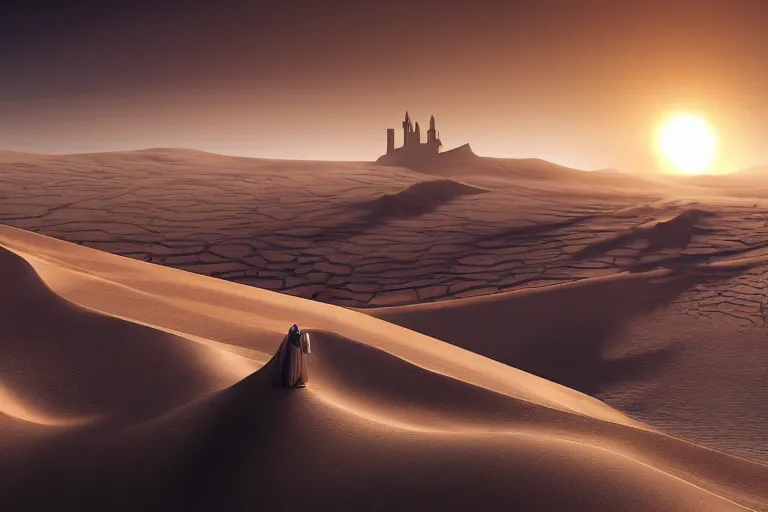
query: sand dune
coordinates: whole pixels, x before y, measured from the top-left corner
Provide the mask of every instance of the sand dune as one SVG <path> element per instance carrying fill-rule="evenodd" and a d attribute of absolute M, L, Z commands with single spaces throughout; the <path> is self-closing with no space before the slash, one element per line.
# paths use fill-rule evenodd
<path fill-rule="evenodd" d="M 380 164 L 402 167 L 429 174 L 461 179 L 470 179 L 478 177 L 541 181 L 556 181 L 560 187 L 570 184 L 579 183 L 598 185 L 602 187 L 618 186 L 627 189 L 634 187 L 646 188 L 653 185 L 654 181 L 637 175 L 600 172 L 587 172 L 535 158 L 493 158 L 478 156 L 468 143 L 440 153 L 434 159 L 427 155 L 403 155 L 398 153 L 383 156 L 376 161 Z"/>
<path fill-rule="evenodd" d="M 4 386 L 9 390 L 24 390 L 15 393 L 49 411 L 73 417 L 92 415 L 127 416 L 135 420 L 183 403 L 200 394 L 234 382 L 224 371 L 215 372 L 215 356 L 204 347 L 156 330 L 95 313 L 61 299 L 50 290 L 25 260 L 6 249 L 0 249 L 0 276 L 7 290 L 0 298 L 0 321 L 5 342 L 0 347 L 0 370 Z"/>
<path fill-rule="evenodd" d="M 768 414 L 762 404 L 768 397 L 768 388 L 762 376 L 768 361 L 765 327 L 747 323 L 739 312 L 740 296 L 752 301 L 750 283 L 764 272 L 765 257 L 711 263 L 702 263 L 594 279 L 542 289 L 436 303 L 374 310 L 371 314 L 598 397 L 621 410 L 667 432 L 768 464 L 768 441 L 763 426 L 768 419 Z M 722 294 L 707 290 L 729 290 Z"/>
<path fill-rule="evenodd" d="M 661 434 L 586 395 L 437 340 L 354 311 L 131 260 L 4 226 L 0 231 L 2 266 L 2 375 L 4 388 L 44 415 L 33 418 L 15 414 L 19 404 L 4 394 L 1 450 L 6 471 L 0 472 L 0 501 L 14 509 L 82 507 L 188 509 L 304 508 L 427 509 L 639 510 L 757 510 L 766 503 L 766 467 Z M 284 328 L 295 320 L 314 332 L 309 387 L 299 392 L 270 388 L 268 368 L 262 366 L 279 344 Z M 43 416 L 83 421 L 39 421 Z"/>
<path fill-rule="evenodd" d="M 768 449 L 766 401 L 766 214 L 762 184 L 747 175 L 686 178 L 581 172 L 538 160 L 481 159 L 467 147 L 448 153 L 439 168 L 416 171 L 361 162 L 306 162 L 251 159 L 164 148 L 88 155 L 32 155 L 0 152 L 0 221 L 80 244 L 76 245 L 10 227 L 0 227 L 0 335 L 0 503 L 46 509 L 107 501 L 119 508 L 215 508 L 304 508 L 510 509 L 509 503 L 532 510 L 766 510 Z M 288 326 L 297 321 L 316 335 L 308 389 L 292 395 L 265 388 L 265 368 Z"/>

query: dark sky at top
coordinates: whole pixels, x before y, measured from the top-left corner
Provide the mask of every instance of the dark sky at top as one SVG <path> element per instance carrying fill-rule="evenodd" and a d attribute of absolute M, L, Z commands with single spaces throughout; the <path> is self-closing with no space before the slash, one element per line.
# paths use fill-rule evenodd
<path fill-rule="evenodd" d="M 383 151 L 386 127 L 398 127 L 405 108 L 424 123 L 433 112 L 446 147 L 470 142 L 477 153 L 493 156 L 540 157 L 581 168 L 618 167 L 652 171 L 651 138 L 656 125 L 670 112 L 687 111 L 703 114 L 717 130 L 722 148 L 719 166 L 726 169 L 768 162 L 768 34 L 768 2 L 761 0 L 643 1 L 561 0 L 469 2 L 443 1 L 218 1 L 205 4 L 170 0 L 122 2 L 108 1 L 33 2 L 2 1 L 0 8 L 0 148 L 44 152 L 75 152 L 165 146 L 190 147 L 225 153 L 287 158 L 374 159 Z"/>

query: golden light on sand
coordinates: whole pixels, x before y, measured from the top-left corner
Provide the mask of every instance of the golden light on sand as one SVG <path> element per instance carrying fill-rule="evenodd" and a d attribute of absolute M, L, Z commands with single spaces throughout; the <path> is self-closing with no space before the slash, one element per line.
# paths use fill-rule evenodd
<path fill-rule="evenodd" d="M 705 120 L 694 115 L 679 115 L 672 118 L 663 126 L 659 135 L 659 149 L 668 162 L 676 171 L 687 174 L 696 174 L 704 172 L 712 163 L 717 152 L 717 138 L 713 130 Z"/>

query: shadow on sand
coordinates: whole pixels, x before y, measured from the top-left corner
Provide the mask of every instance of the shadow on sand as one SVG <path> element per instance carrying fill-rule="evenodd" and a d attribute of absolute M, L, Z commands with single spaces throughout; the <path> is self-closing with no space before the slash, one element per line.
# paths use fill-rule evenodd
<path fill-rule="evenodd" d="M 480 237 L 473 241 L 476 243 L 499 242 L 501 245 L 507 242 L 511 243 L 519 238 L 535 236 L 542 239 L 541 236 L 560 229 L 577 226 L 596 218 L 596 215 L 588 215 L 571 218 L 561 221 L 520 226 L 508 229 L 503 231 Z"/>
<path fill-rule="evenodd" d="M 450 180 L 445 179 L 417 183 L 397 193 L 384 195 L 372 200 L 346 206 L 339 216 L 350 218 L 349 220 L 302 237 L 319 242 L 335 241 L 356 236 L 395 220 L 410 219 L 419 217 L 435 211 L 439 207 L 465 196 L 484 194 L 486 190 L 466 185 Z"/>
<path fill-rule="evenodd" d="M 266 461 L 279 459 L 280 446 L 290 443 L 281 432 L 295 430 L 295 425 L 301 423 L 302 403 L 307 400 L 306 390 L 272 387 L 271 381 L 273 360 L 253 374 L 191 409 L 200 416 L 192 421 L 198 429 L 185 439 L 183 450 L 168 473 L 172 478 L 158 486 L 157 496 L 169 500 L 164 505 L 174 510 L 235 510 L 243 491 L 251 486 L 245 479 L 247 475 L 258 475 L 260 480 L 267 479 L 273 471 L 266 465 Z"/>
<path fill-rule="evenodd" d="M 271 387 L 271 361 L 258 371 L 229 388 L 210 394 L 147 422 L 79 429 L 50 435 L 35 446 L 35 463 L 26 465 L 24 456 L 15 464 L 11 483 L 0 488 L 0 501 L 11 510 L 196 510 L 232 510 L 238 508 L 238 496 L 251 487 L 243 475 L 270 475 L 269 470 L 262 461 L 280 459 L 274 450 L 286 441 L 281 433 L 286 427 L 300 422 L 306 394 L 300 391 Z M 83 488 L 83 482 L 88 482 L 88 493 L 71 491 Z"/>
<path fill-rule="evenodd" d="M 612 250 L 628 246 L 639 240 L 645 240 L 648 244 L 633 257 L 639 260 L 652 253 L 669 249 L 685 249 L 691 242 L 694 236 L 712 233 L 716 230 L 698 225 L 705 219 L 715 217 L 715 213 L 703 210 L 693 209 L 684 212 L 666 221 L 659 222 L 650 228 L 640 227 L 634 228 L 629 232 L 592 244 L 573 254 L 574 259 L 580 260 L 598 257 Z"/>
<path fill-rule="evenodd" d="M 753 264 L 745 264 L 739 268 L 682 269 L 614 278 L 589 280 L 572 284 L 527 292 L 516 292 L 473 300 L 448 301 L 437 307 L 417 307 L 374 310 L 370 314 L 434 337 L 588 394 L 593 395 L 617 382 L 640 380 L 666 365 L 674 364 L 678 356 L 678 348 L 670 346 L 620 359 L 607 359 L 604 353 L 613 336 L 635 318 L 645 315 L 668 305 L 693 286 L 735 277 Z"/>

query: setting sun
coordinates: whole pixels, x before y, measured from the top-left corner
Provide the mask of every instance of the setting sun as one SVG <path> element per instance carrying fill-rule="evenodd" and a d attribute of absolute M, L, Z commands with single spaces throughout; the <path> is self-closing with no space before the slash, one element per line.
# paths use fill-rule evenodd
<path fill-rule="evenodd" d="M 694 115 L 682 115 L 671 118 L 663 127 L 659 136 L 659 149 L 668 162 L 679 172 L 687 174 L 696 174 L 704 172 L 711 164 L 717 151 L 717 139 L 713 131 L 706 121 Z"/>

